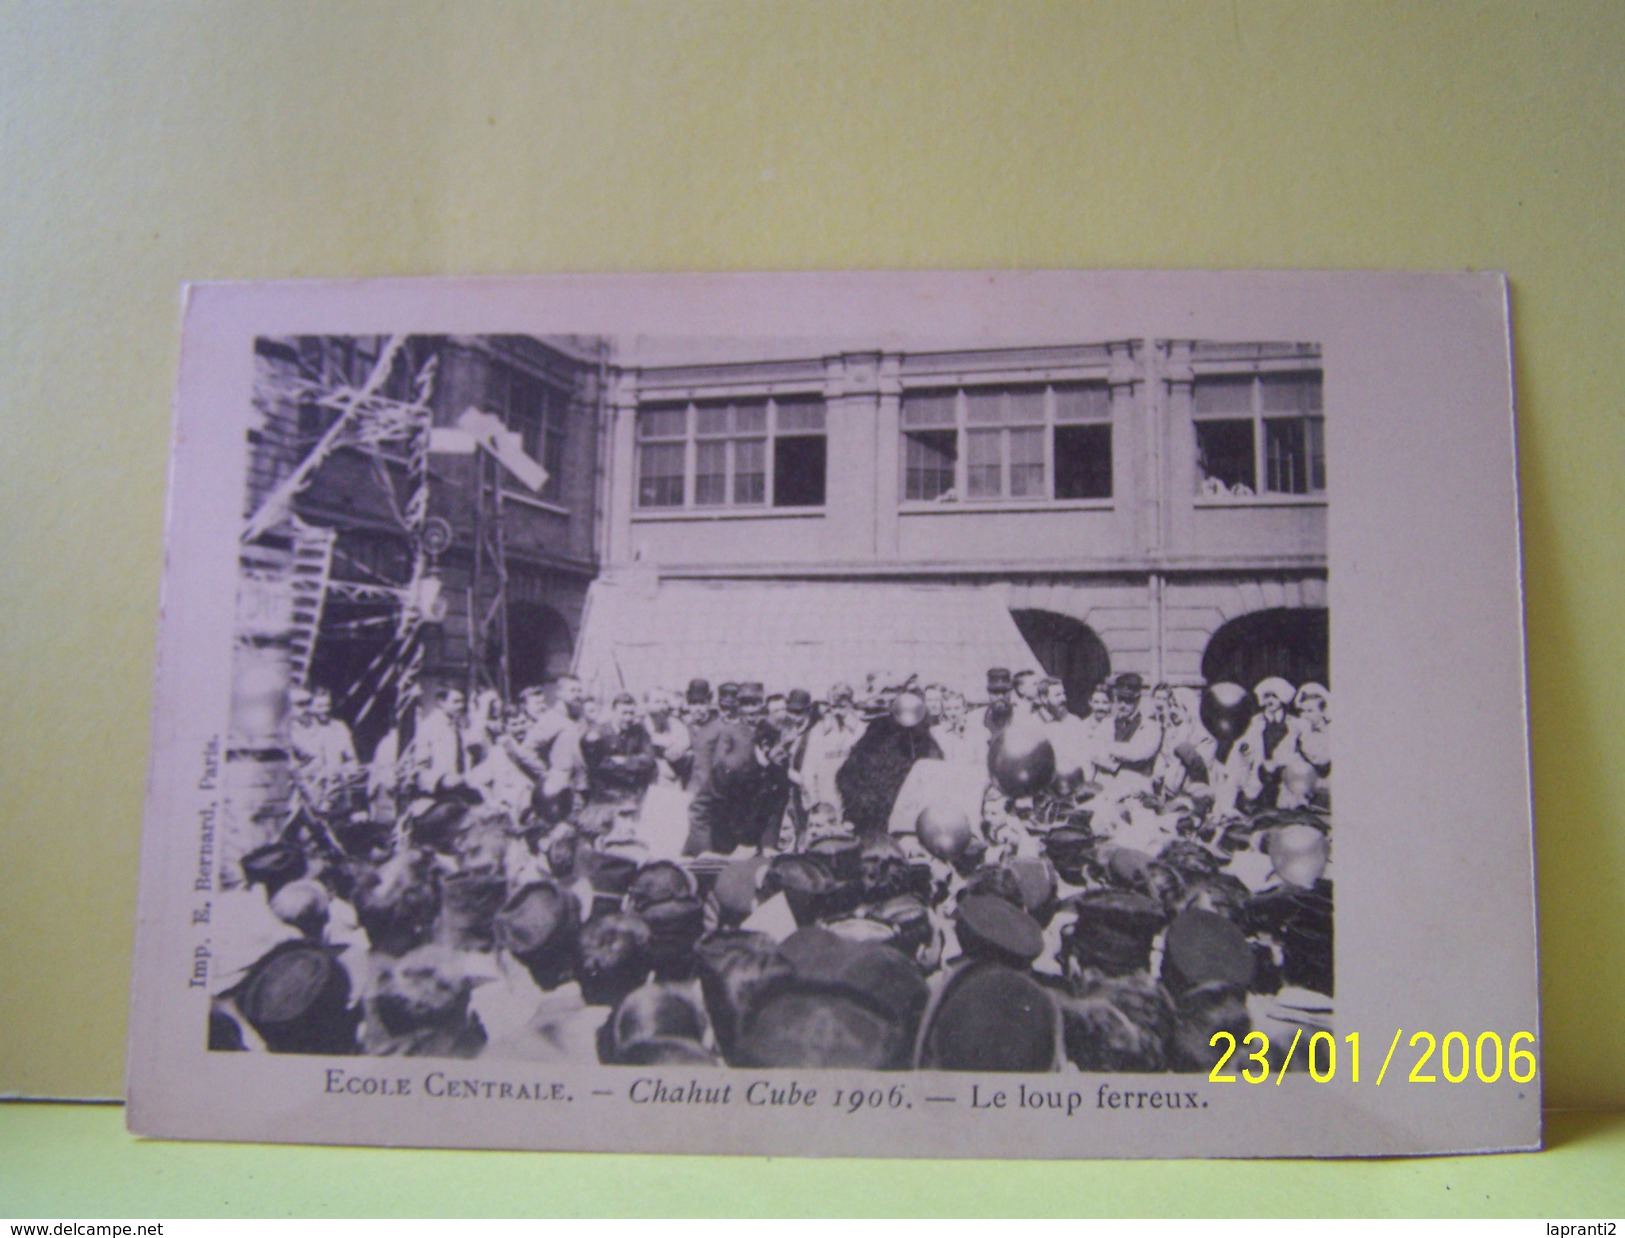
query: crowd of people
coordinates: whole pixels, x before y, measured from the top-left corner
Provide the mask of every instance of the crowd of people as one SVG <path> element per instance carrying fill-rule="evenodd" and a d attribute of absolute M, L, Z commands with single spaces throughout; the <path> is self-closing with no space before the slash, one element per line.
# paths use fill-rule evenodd
<path fill-rule="evenodd" d="M 1333 997 L 1330 692 L 1318 683 L 1148 687 L 1132 672 L 1099 684 L 1076 714 L 1059 679 L 993 667 L 980 701 L 912 675 L 875 672 L 862 684 L 769 692 L 756 681 L 593 697 L 572 677 L 521 692 L 510 709 L 497 694 L 441 687 L 404 748 L 388 738 L 365 765 L 325 691 L 294 694 L 287 743 L 294 790 L 286 831 L 249 854 L 220 902 L 209 1043 L 215 1049 L 602 1063 L 1027 1071 L 1208 1071 L 1222 1051 L 1222 1033 L 1266 1032 L 1277 1054 L 1297 1030 L 1330 1030 Z"/>

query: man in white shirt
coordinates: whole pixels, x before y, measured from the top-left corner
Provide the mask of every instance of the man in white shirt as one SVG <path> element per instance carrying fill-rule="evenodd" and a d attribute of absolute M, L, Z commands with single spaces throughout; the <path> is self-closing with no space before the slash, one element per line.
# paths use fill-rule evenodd
<path fill-rule="evenodd" d="M 821 803 L 831 805 L 839 815 L 842 807 L 841 796 L 836 784 L 836 774 L 864 729 L 855 709 L 855 693 L 851 686 L 839 682 L 829 690 L 829 709 L 810 729 L 806 737 L 799 773 L 803 803 L 809 809 Z"/>
<path fill-rule="evenodd" d="M 657 687 L 646 694 L 646 725 L 657 760 L 657 783 L 663 786 L 679 786 L 683 784 L 692 765 L 691 740 L 689 729 L 676 713 L 674 695 Z"/>
<path fill-rule="evenodd" d="M 556 681 L 554 693 L 556 703 L 552 709 L 544 709 L 545 701 L 539 693 L 526 697 L 525 706 L 530 720 L 519 743 L 510 749 L 510 753 L 537 785 L 538 806 L 552 819 L 560 819 L 571 807 L 564 800 L 584 797 L 589 788 L 589 778 L 581 746 L 588 724 L 585 707 L 586 695 L 582 684 L 573 676 L 565 676 Z"/>
<path fill-rule="evenodd" d="M 1091 779 L 1094 771 L 1094 752 L 1091 741 L 1092 732 L 1088 723 L 1071 713 L 1065 686 L 1059 679 L 1050 678 L 1043 681 L 1038 692 L 1039 716 L 1055 755 L 1057 778 L 1084 781 Z"/>
<path fill-rule="evenodd" d="M 421 718 L 413 744 L 417 792 L 423 796 L 434 797 L 466 791 L 467 757 L 463 732 L 466 697 L 460 688 L 446 686 L 439 691 L 435 707 Z"/>
<path fill-rule="evenodd" d="M 346 782 L 357 777 L 361 773 L 349 727 L 332 716 L 332 696 L 327 689 L 319 688 L 309 692 L 299 690 L 290 698 L 296 712 L 290 724 L 290 744 L 295 775 L 315 810 L 325 812 L 330 809 Z"/>

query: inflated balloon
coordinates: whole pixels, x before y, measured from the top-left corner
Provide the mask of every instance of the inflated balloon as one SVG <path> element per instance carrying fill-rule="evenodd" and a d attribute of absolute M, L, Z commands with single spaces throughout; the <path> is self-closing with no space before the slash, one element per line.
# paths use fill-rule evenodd
<path fill-rule="evenodd" d="M 916 824 L 916 835 L 923 847 L 938 858 L 953 863 L 964 855 L 972 841 L 973 827 L 969 816 L 960 806 L 949 804 L 930 804 L 920 812 Z"/>
<path fill-rule="evenodd" d="M 1233 683 L 1218 683 L 1211 686 L 1203 693 L 1200 710 L 1203 724 L 1214 737 L 1222 743 L 1233 740 L 1245 730 L 1253 712 L 1251 697 L 1245 688 Z"/>
<path fill-rule="evenodd" d="M 1294 762 L 1284 766 L 1277 803 L 1280 808 L 1301 808 L 1309 803 L 1317 787 L 1318 779 L 1314 769 L 1308 765 Z"/>
<path fill-rule="evenodd" d="M 1048 786 L 1055 779 L 1056 763 L 1054 750 L 1041 725 L 1028 719 L 1012 723 L 999 734 L 990 746 L 988 765 L 990 774 L 1003 792 L 1011 798 L 1030 796 Z"/>
<path fill-rule="evenodd" d="M 733 790 L 747 784 L 759 771 L 749 729 L 739 725 L 723 727 L 715 739 L 711 764 L 712 776 L 719 789 Z"/>

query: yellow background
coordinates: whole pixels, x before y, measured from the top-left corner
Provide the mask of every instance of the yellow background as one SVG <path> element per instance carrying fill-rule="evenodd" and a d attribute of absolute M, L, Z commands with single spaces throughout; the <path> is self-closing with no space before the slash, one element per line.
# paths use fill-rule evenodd
<path fill-rule="evenodd" d="M 1625 1106 L 1625 834 L 1623 502 L 1625 352 L 1625 5 L 1596 4 L 1070 3 L 20 3 L 0 2 L 0 651 L 0 1094 L 102 1097 L 119 1093 L 180 284 L 185 279 L 622 270 L 1001 267 L 1376 267 L 1505 269 L 1513 278 L 1537 811 L 1546 1100 L 1554 1106 Z M 109 1114 L 8 1108 L 0 1130 L 73 1156 L 126 1157 L 209 1176 L 199 1149 L 132 1149 Z M 1622 1145 L 1607 1120 L 1530 1164 L 1623 1197 L 1595 1165 Z M 237 1164 L 281 1165 L 301 1181 L 352 1161 L 329 1154 L 236 1152 Z M 958 1197 L 884 1193 L 896 1178 L 851 1170 L 876 1208 L 921 1207 Z M 689 1183 L 736 1183 L 738 1167 L 674 1160 Z M 796 1207 L 793 1192 L 738 1196 L 743 1207 Z M 964 1181 L 951 1165 L 909 1175 L 910 1183 Z M 24 1180 L 21 1162 L 0 1156 L 0 1186 Z M 1353 1208 L 1373 1197 L 1345 1176 Z M 51 1178 L 28 1175 L 42 1207 Z"/>

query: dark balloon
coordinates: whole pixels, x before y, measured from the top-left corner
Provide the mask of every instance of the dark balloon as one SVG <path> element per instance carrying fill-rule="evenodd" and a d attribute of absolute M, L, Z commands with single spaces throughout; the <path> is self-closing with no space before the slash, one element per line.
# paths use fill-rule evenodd
<path fill-rule="evenodd" d="M 1202 695 L 1200 710 L 1203 724 L 1211 735 L 1222 744 L 1232 741 L 1243 733 L 1253 713 L 1252 697 L 1245 689 L 1233 683 L 1218 683 L 1207 688 Z"/>
<path fill-rule="evenodd" d="M 1014 723 L 998 734 L 990 746 L 989 757 L 989 772 L 1004 794 L 1012 798 L 1030 796 L 1047 787 L 1055 778 L 1056 762 L 1054 750 L 1040 725 L 1026 720 Z"/>

